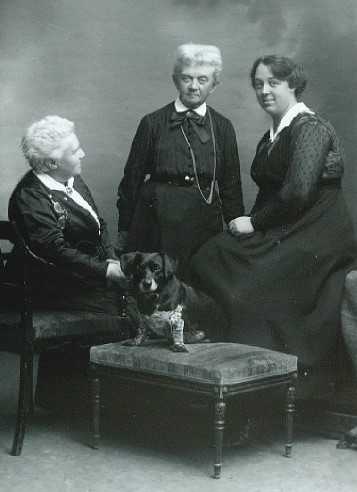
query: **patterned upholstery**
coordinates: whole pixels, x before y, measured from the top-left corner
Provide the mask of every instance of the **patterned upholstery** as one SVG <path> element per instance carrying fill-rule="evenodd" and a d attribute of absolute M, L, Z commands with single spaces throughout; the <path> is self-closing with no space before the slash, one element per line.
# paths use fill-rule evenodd
<path fill-rule="evenodd" d="M 255 382 L 270 377 L 292 374 L 297 371 L 297 357 L 292 355 L 277 352 L 260 348 L 232 343 L 208 343 L 189 345 L 189 353 L 174 353 L 167 349 L 167 344 L 160 341 L 151 341 L 142 346 L 136 347 L 125 346 L 121 343 L 112 343 L 92 347 L 90 351 L 91 362 L 104 366 L 126 369 L 195 382 L 206 383 L 214 385 L 229 385 L 253 381 Z"/>
<path fill-rule="evenodd" d="M 91 312 L 40 311 L 35 311 L 33 315 L 34 341 L 41 339 L 42 340 L 53 338 L 68 338 L 68 334 L 72 337 L 83 337 L 90 342 L 91 336 L 98 337 L 106 333 L 113 335 L 117 330 L 118 334 L 125 331 L 129 334 L 130 328 L 130 323 L 128 318 L 106 314 Z M 0 330 L 0 339 L 8 342 L 12 341 L 14 348 L 19 348 L 20 332 L 20 313 L 14 309 L 2 307 L 1 313 Z M 100 327 L 100 332 L 97 328 Z"/>
<path fill-rule="evenodd" d="M 39 264 L 42 268 L 46 262 L 31 252 L 18 232 L 16 225 L 6 221 L 0 221 L 0 240 L 6 244 L 6 251 L 12 251 L 14 243 L 18 247 L 20 267 L 19 278 L 12 279 L 10 269 L 5 282 L 0 282 L 0 347 L 2 351 L 8 351 L 20 354 L 20 370 L 19 393 L 15 434 L 11 454 L 18 457 L 21 453 L 26 429 L 26 418 L 33 406 L 33 389 L 34 353 L 40 353 L 47 350 L 60 348 L 64 351 L 80 348 L 86 348 L 92 345 L 122 340 L 128 337 L 133 328 L 128 316 L 120 316 L 90 312 L 83 312 L 51 309 L 45 310 L 33 310 L 31 295 L 32 282 L 28 282 L 28 262 Z M 9 253 L 0 251 L 0 281 L 4 271 L 8 266 Z"/>

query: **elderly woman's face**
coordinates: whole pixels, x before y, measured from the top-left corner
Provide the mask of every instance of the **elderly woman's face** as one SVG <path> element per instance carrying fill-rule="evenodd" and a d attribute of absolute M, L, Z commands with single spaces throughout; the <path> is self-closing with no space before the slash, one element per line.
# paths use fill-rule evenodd
<path fill-rule="evenodd" d="M 257 99 L 261 107 L 274 118 L 282 118 L 287 111 L 297 102 L 294 88 L 290 88 L 287 81 L 276 78 L 272 72 L 270 67 L 262 63 L 258 65 L 255 75 L 254 86 Z"/>
<path fill-rule="evenodd" d="M 182 68 L 181 72 L 173 76 L 173 79 L 176 87 L 179 92 L 181 101 L 187 108 L 193 109 L 197 108 L 205 102 L 210 94 L 214 91 L 217 85 L 215 78 L 215 68 L 209 65 L 194 65 L 186 66 Z"/>
<path fill-rule="evenodd" d="M 83 151 L 80 147 L 79 142 L 75 134 L 72 134 L 66 141 L 67 144 L 64 150 L 63 157 L 57 160 L 57 175 L 60 174 L 61 178 L 65 181 L 72 177 L 81 174 L 81 160 L 85 155 Z"/>

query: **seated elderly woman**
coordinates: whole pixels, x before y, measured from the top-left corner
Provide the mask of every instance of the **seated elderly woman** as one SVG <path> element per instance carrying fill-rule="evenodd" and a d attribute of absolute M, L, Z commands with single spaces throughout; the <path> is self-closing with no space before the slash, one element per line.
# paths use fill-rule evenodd
<path fill-rule="evenodd" d="M 36 270 L 33 276 L 34 289 L 34 302 L 36 306 L 55 309 L 92 311 L 118 314 L 118 296 L 123 294 L 122 288 L 126 281 L 108 235 L 106 224 L 100 216 L 90 192 L 81 177 L 81 163 L 84 153 L 74 132 L 74 124 L 66 119 L 55 116 L 48 116 L 30 125 L 24 134 L 21 145 L 24 155 L 32 169 L 20 180 L 11 196 L 9 204 L 9 220 L 15 221 L 26 243 L 34 253 L 56 267 L 33 265 Z M 68 355 L 52 350 L 50 354 L 41 354 L 36 403 L 42 406 L 49 406 L 43 401 L 44 395 L 48 400 L 48 390 L 54 386 L 53 382 L 61 364 L 61 370 L 71 374 L 73 365 L 77 371 L 81 364 L 79 358 L 87 363 L 87 353 L 75 354 L 74 360 L 67 361 Z M 186 285 L 190 300 L 188 309 L 194 309 L 205 326 L 205 319 L 219 319 L 222 326 L 222 318 L 212 304 L 204 314 L 209 298 Z M 16 249 L 9 264 L 9 275 L 16 275 Z M 128 301 L 128 310 L 132 319 L 137 315 L 134 301 L 131 297 Z M 196 341 L 196 335 L 203 332 L 190 332 L 184 340 L 188 343 Z M 218 323 L 211 323 L 215 330 Z M 48 385 L 41 383 L 45 379 Z"/>
<path fill-rule="evenodd" d="M 66 119 L 55 116 L 48 116 L 30 125 L 24 134 L 21 145 L 24 155 L 32 168 L 18 183 L 10 199 L 9 206 L 9 219 L 16 222 L 20 232 L 31 250 L 37 255 L 56 266 L 56 268 L 40 267 L 36 262 L 34 279 L 34 303 L 38 306 L 47 308 L 93 311 L 118 314 L 118 293 L 122 292 L 118 287 L 124 276 L 109 239 L 105 222 L 99 215 L 98 210 L 89 190 L 80 176 L 81 170 L 81 160 L 85 155 L 74 132 L 74 124 Z M 54 408 L 58 407 L 58 400 L 54 401 L 54 396 L 60 394 L 64 385 L 67 395 L 73 380 L 80 379 L 85 372 L 88 355 L 88 351 L 81 351 L 70 354 L 57 350 L 41 354 L 36 395 L 36 402 L 39 406 Z M 9 263 L 9 275 L 16 275 L 16 249 L 12 259 Z"/>
<path fill-rule="evenodd" d="M 85 155 L 74 132 L 74 124 L 66 119 L 55 116 L 48 116 L 30 125 L 24 134 L 21 145 L 24 155 L 32 169 L 21 179 L 10 198 L 9 209 L 9 219 L 16 222 L 20 231 L 31 250 L 36 254 L 59 268 L 44 268 L 36 275 L 35 302 L 39 305 L 59 308 L 91 310 L 117 313 L 117 293 L 119 289 L 113 287 L 125 277 L 115 256 L 114 249 L 110 242 L 105 222 L 99 215 L 98 210 L 89 190 L 80 176 L 81 170 L 81 160 Z"/>

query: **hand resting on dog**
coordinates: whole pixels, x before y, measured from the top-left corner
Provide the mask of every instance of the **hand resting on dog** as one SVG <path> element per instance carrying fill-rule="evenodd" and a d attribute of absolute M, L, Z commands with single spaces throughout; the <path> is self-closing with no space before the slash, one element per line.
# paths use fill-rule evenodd
<path fill-rule="evenodd" d="M 118 283 L 120 283 L 127 278 L 122 270 L 120 260 L 108 259 L 106 260 L 108 267 L 107 265 L 106 279 Z"/>

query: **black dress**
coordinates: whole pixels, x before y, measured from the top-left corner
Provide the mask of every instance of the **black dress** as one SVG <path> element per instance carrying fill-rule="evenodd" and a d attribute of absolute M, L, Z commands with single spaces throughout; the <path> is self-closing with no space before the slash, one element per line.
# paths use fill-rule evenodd
<path fill-rule="evenodd" d="M 307 372 L 331 369 L 336 361 L 336 352 L 340 331 L 340 307 L 345 276 L 355 254 L 355 240 L 352 226 L 341 190 L 343 167 L 337 136 L 330 124 L 311 114 L 299 114 L 271 146 L 268 133 L 260 140 L 250 173 L 259 190 L 251 215 L 255 233 L 236 237 L 225 231 L 208 241 L 193 258 L 190 267 L 191 282 L 208 293 L 220 303 L 229 320 L 227 337 L 229 341 L 264 347 L 294 354 L 299 357 L 300 368 Z"/>
<path fill-rule="evenodd" d="M 192 255 L 210 238 L 223 229 L 223 220 L 227 222 L 244 213 L 242 197 L 239 159 L 235 133 L 231 122 L 212 108 L 208 108 L 212 119 L 212 128 L 207 114 L 202 128 L 205 138 L 200 137 L 186 120 L 183 124 L 183 128 L 190 143 L 196 160 L 198 179 L 204 196 L 208 197 L 213 174 L 215 145 L 217 168 L 216 176 L 219 192 L 215 191 L 211 205 L 207 204 L 202 197 L 196 183 L 191 155 L 180 126 L 171 121 L 175 103 L 170 104 L 144 117 L 141 121 L 136 133 L 124 172 L 124 176 L 119 186 L 117 206 L 119 211 L 118 230 L 129 232 L 126 251 L 162 251 L 179 260 L 179 267 L 177 274 L 181 279 L 185 278 L 187 264 Z M 214 143 L 212 137 L 212 130 L 214 135 Z"/>
<path fill-rule="evenodd" d="M 116 315 L 123 309 L 119 302 L 122 293 L 116 284 L 108 288 L 106 278 L 107 265 L 106 259 L 116 257 L 108 235 L 105 221 L 100 218 L 96 205 L 88 188 L 80 176 L 75 177 L 73 187 L 87 202 L 99 217 L 99 224 L 88 210 L 80 206 L 65 191 L 52 190 L 43 184 L 33 171 L 29 171 L 19 182 L 10 198 L 8 215 L 11 221 L 15 221 L 26 242 L 35 254 L 56 265 L 56 269 L 41 267 L 36 263 L 32 277 L 34 302 L 35 306 L 45 309 L 87 311 L 101 312 Z M 59 348 L 41 353 L 39 361 L 35 399 L 36 405 L 54 411 L 85 411 L 89 397 L 88 377 L 89 357 L 89 349 L 63 350 Z M 16 276 L 17 254 L 15 249 L 8 264 L 7 276 Z"/>
<path fill-rule="evenodd" d="M 36 264 L 33 277 L 35 302 L 38 306 L 58 309 L 106 312 L 118 314 L 118 288 L 108 288 L 106 278 L 107 264 L 105 259 L 116 257 L 109 237 L 105 221 L 100 218 L 96 205 L 88 188 L 80 176 L 75 177 L 73 186 L 87 202 L 97 214 L 99 218 L 99 225 L 90 212 L 74 202 L 70 195 L 62 191 L 52 190 L 43 184 L 31 170 L 18 183 L 10 199 L 8 212 L 10 221 L 15 221 L 25 240 L 34 253 L 56 266 L 56 269 L 42 268 Z M 18 263 L 15 250 L 9 264 L 8 275 L 14 275 Z"/>

